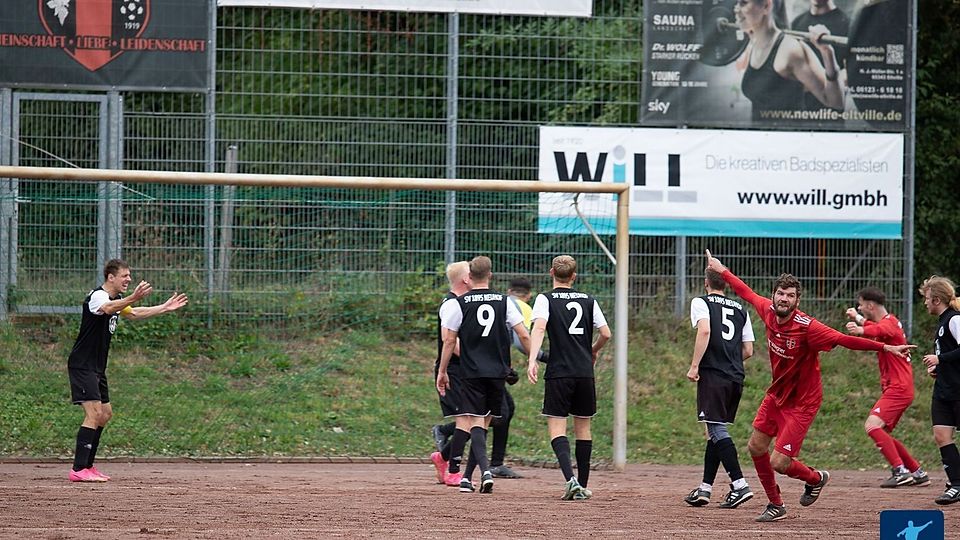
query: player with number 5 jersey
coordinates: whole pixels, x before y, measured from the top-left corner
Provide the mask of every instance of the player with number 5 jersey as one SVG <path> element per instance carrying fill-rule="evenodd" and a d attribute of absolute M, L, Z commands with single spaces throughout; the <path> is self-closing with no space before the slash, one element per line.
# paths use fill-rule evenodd
<path fill-rule="evenodd" d="M 534 304 L 532 316 L 534 323 L 528 360 L 528 379 L 533 384 L 537 383 L 539 369 L 537 358 L 546 333 L 550 341 L 550 359 L 544 376 L 545 388 L 542 414 L 547 417 L 550 440 L 566 483 L 562 500 L 581 500 L 590 498 L 592 494 L 587 488 L 592 450 L 591 419 L 596 412 L 596 396 L 594 370 L 597 354 L 612 335 L 598 302 L 591 296 L 572 288 L 576 275 L 576 261 L 572 256 L 562 255 L 553 259 L 550 273 L 553 278 L 554 290 L 538 295 Z M 573 416 L 576 445 L 577 476 L 573 474 L 570 456 L 570 445 L 566 436 L 568 416 Z M 597 341 L 593 341 L 594 328 L 600 333 Z"/>

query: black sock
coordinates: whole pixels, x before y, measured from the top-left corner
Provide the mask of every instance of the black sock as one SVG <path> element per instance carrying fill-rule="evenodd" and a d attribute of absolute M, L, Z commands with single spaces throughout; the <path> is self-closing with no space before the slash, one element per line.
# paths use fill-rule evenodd
<path fill-rule="evenodd" d="M 577 465 L 577 470 L 578 482 L 582 487 L 586 487 L 589 479 L 591 455 L 592 453 L 592 440 L 576 440 L 575 447 L 575 453 Z"/>
<path fill-rule="evenodd" d="M 717 446 L 712 440 L 708 439 L 705 446 L 703 476 L 702 482 L 706 484 L 713 485 L 721 462 Z"/>
<path fill-rule="evenodd" d="M 492 431 L 492 447 L 490 461 L 492 467 L 502 466 L 504 461 L 509 431 L 509 417 L 506 416 L 491 425 Z"/>
<path fill-rule="evenodd" d="M 960 452 L 954 442 L 939 448 L 944 468 L 951 486 L 960 486 Z"/>
<path fill-rule="evenodd" d="M 456 422 L 449 422 L 451 423 L 444 424 L 439 427 L 440 433 L 446 437 L 451 437 L 454 433 L 456 429 Z"/>
<path fill-rule="evenodd" d="M 743 478 L 743 474 L 739 462 L 736 448 L 732 438 L 728 437 L 715 443 L 718 455 L 731 480 L 735 481 Z"/>
<path fill-rule="evenodd" d="M 486 440 L 487 430 L 481 427 L 473 427 L 470 432 L 471 444 L 471 449 L 477 465 L 481 469 L 481 474 L 486 472 L 490 469 L 486 451 Z"/>
<path fill-rule="evenodd" d="M 463 473 L 463 478 L 472 479 L 474 473 L 477 466 L 476 458 L 471 443 L 471 447 L 469 451 L 466 466 Z M 472 435 L 471 438 L 472 441 Z"/>
<path fill-rule="evenodd" d="M 96 433 L 92 443 L 87 464 L 87 469 L 93 466 L 104 426 L 100 426 L 96 429 Z"/>
<path fill-rule="evenodd" d="M 92 447 L 93 441 L 96 436 L 96 430 L 92 428 L 81 426 L 78 431 L 76 439 L 75 459 L 74 460 L 73 471 L 79 471 L 85 469 L 89 460 L 90 452 Z"/>
<path fill-rule="evenodd" d="M 460 464 L 465 446 L 470 437 L 469 433 L 458 428 L 453 435 L 450 444 L 444 449 L 448 451 L 449 462 L 448 473 L 456 473 L 460 472 Z"/>
<path fill-rule="evenodd" d="M 561 471 L 566 481 L 568 481 L 574 477 L 570 459 L 570 447 L 569 442 L 566 436 L 562 435 L 551 440 L 551 445 L 557 457 Z"/>

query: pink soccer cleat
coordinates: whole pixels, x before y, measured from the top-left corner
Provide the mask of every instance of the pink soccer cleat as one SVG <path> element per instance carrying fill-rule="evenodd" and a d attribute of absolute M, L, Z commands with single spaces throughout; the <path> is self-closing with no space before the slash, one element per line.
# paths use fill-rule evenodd
<path fill-rule="evenodd" d="M 433 452 L 430 457 L 430 458 L 436 469 L 437 484 L 444 484 L 445 482 L 446 471 L 448 467 L 447 461 L 443 460 L 441 452 Z"/>
<path fill-rule="evenodd" d="M 110 476 L 106 475 L 99 471 L 95 466 L 91 466 L 88 470 L 95 474 L 95 475 L 100 477 L 104 480 L 102 481 L 106 481 L 110 480 Z"/>
<path fill-rule="evenodd" d="M 462 473 L 458 472 L 459 473 L 446 473 L 444 478 L 444 482 L 446 486 L 455 487 L 460 487 L 461 481 L 463 478 Z"/>
<path fill-rule="evenodd" d="M 79 471 L 70 470 L 69 479 L 72 482 L 105 482 L 106 479 L 94 473 L 91 469 L 87 468 Z"/>

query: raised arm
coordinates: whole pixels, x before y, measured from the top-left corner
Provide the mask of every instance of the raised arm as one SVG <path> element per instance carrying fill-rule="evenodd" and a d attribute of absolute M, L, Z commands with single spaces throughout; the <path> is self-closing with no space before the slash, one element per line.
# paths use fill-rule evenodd
<path fill-rule="evenodd" d="M 99 311 L 106 314 L 111 315 L 116 313 L 120 313 L 127 317 L 131 311 L 130 307 L 152 293 L 152 284 L 141 280 L 134 290 L 133 293 L 126 297 L 108 301 L 100 306 Z"/>
<path fill-rule="evenodd" d="M 736 294 L 751 304 L 760 313 L 771 305 L 772 301 L 768 298 L 758 295 L 715 257 L 713 257 L 709 249 L 705 251 L 707 258 L 707 269 L 713 270 L 719 273 Z"/>

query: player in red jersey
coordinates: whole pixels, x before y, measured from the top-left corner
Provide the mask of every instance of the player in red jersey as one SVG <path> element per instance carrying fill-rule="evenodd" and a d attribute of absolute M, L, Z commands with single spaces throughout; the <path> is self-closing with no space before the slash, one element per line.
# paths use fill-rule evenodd
<path fill-rule="evenodd" d="M 802 443 L 820 407 L 823 395 L 818 352 L 830 350 L 838 345 L 855 350 L 885 351 L 903 356 L 915 345 L 891 345 L 843 334 L 821 323 L 798 309 L 801 292 L 800 280 L 789 274 L 782 274 L 775 282 L 772 299 L 760 296 L 733 274 L 707 250 L 708 268 L 720 273 L 736 294 L 753 305 L 759 317 L 765 323 L 772 376 L 772 380 L 755 418 L 748 448 L 769 501 L 766 509 L 756 519 L 759 523 L 783 520 L 787 515 L 774 471 L 805 482 L 805 488 L 799 502 L 804 507 L 814 503 L 829 480 L 829 473 L 811 468 L 797 459 Z M 772 455 L 769 446 L 775 437 L 776 441 Z"/>
<path fill-rule="evenodd" d="M 885 488 L 893 488 L 910 485 L 923 486 L 931 484 L 928 476 L 899 440 L 890 434 L 914 398 L 914 382 L 910 359 L 881 351 L 877 353 L 881 383 L 881 397 L 874 405 L 863 426 L 867 434 L 874 442 L 891 467 L 892 475 L 880 485 Z M 885 293 L 874 287 L 867 287 L 858 293 L 858 308 L 850 308 L 845 312 L 852 321 L 847 323 L 846 328 L 849 333 L 893 345 L 902 345 L 907 343 L 900 321 L 885 309 Z"/>

